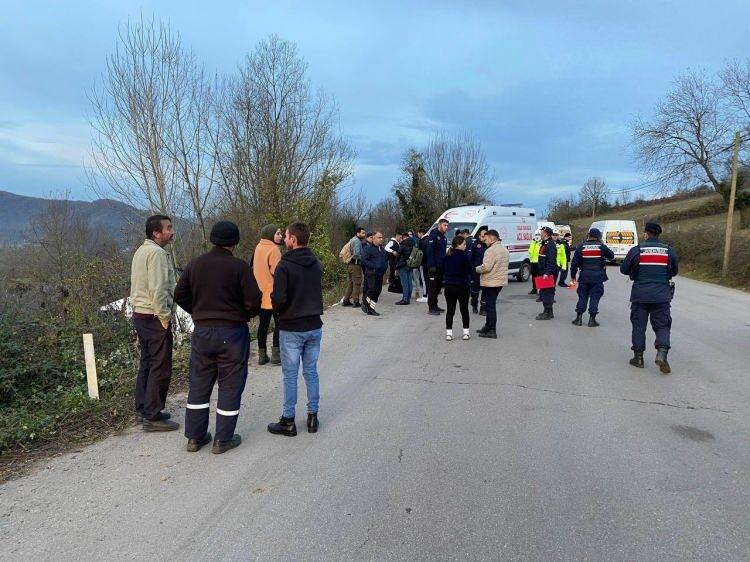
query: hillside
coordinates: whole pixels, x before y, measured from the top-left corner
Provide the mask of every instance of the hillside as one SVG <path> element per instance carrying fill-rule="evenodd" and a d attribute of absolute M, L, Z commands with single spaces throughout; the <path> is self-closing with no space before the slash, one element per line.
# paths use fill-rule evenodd
<path fill-rule="evenodd" d="M 735 211 L 729 279 L 720 280 L 726 224 L 726 205 L 719 194 L 708 194 L 677 200 L 657 199 L 632 208 L 614 211 L 599 215 L 594 219 L 587 217 L 576 218 L 570 221 L 574 239 L 580 241 L 593 220 L 619 219 L 636 221 L 639 231 L 643 229 L 645 222 L 653 220 L 660 222 L 664 230 L 663 239 L 675 247 L 680 261 L 681 273 L 696 278 L 746 289 L 750 289 L 750 229 L 739 230 L 739 213 Z"/>
<path fill-rule="evenodd" d="M 122 203 L 106 199 L 99 199 L 90 202 L 84 201 L 71 201 L 70 203 L 78 214 L 92 230 L 105 230 L 109 233 L 121 239 L 125 239 L 125 232 L 133 222 L 139 224 L 145 216 L 144 212 Z M 0 190 L 0 246 L 22 244 L 25 240 L 24 234 L 28 227 L 31 219 L 44 211 L 50 200 L 42 198 L 24 196 Z"/>

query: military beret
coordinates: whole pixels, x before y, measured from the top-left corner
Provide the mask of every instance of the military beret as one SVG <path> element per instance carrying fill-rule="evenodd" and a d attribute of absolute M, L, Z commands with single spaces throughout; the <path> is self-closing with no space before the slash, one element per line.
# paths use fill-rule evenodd
<path fill-rule="evenodd" d="M 645 226 L 645 231 L 653 234 L 659 236 L 662 232 L 662 228 L 658 223 L 654 222 L 647 222 Z"/>

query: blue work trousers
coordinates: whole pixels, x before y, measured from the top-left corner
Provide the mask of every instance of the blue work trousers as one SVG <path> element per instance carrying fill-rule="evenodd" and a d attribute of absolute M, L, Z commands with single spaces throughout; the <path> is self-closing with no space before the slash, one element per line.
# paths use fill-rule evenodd
<path fill-rule="evenodd" d="M 670 334 L 672 321 L 671 316 L 671 306 L 669 302 L 663 303 L 631 303 L 632 345 L 631 350 L 641 352 L 645 351 L 646 343 L 645 334 L 649 318 L 656 337 L 655 342 L 655 347 L 658 348 L 670 349 Z"/>
<path fill-rule="evenodd" d="M 576 314 L 583 314 L 586 310 L 588 305 L 589 314 L 593 315 L 598 314 L 598 304 L 604 293 L 604 283 L 578 283 L 577 292 L 579 298 L 576 307 Z"/>

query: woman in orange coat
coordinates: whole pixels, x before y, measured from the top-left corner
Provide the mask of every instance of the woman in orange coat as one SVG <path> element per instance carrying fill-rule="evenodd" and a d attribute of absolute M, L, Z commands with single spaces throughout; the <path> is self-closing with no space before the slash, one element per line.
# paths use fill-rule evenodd
<path fill-rule="evenodd" d="M 271 295 L 273 288 L 273 276 L 281 257 L 279 246 L 283 238 L 281 231 L 272 223 L 261 228 L 261 239 L 255 249 L 253 257 L 253 272 L 258 285 L 262 293 L 262 300 L 257 337 L 259 352 L 259 365 L 263 365 L 269 362 L 266 345 L 268 332 L 272 316 L 274 321 L 273 344 L 270 362 L 275 365 L 281 365 L 279 342 L 278 320 L 272 310 Z"/>

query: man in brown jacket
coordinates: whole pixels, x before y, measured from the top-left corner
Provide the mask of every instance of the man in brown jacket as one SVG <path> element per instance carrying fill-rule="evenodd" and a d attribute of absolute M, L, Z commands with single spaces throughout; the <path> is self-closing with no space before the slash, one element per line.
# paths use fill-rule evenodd
<path fill-rule="evenodd" d="M 173 298 L 176 278 L 172 262 L 165 248 L 173 238 L 174 233 L 171 218 L 165 215 L 153 215 L 146 220 L 145 233 L 147 238 L 134 254 L 131 269 L 131 284 L 130 301 L 133 308 L 133 322 L 138 338 L 141 353 L 135 391 L 135 411 L 143 419 L 143 431 L 171 431 L 179 428 L 179 424 L 170 420 L 170 414 L 160 411 L 164 408 L 172 372 L 172 354 L 173 340 L 170 320 L 173 308 Z"/>
<path fill-rule="evenodd" d="M 497 323 L 496 301 L 500 291 L 508 282 L 509 252 L 501 243 L 498 232 L 494 229 L 486 231 L 485 238 L 487 248 L 484 254 L 482 264 L 476 267 L 476 272 L 480 274 L 480 285 L 482 289 L 482 302 L 486 311 L 486 325 L 477 331 L 480 337 L 497 339 L 496 327 Z"/>

